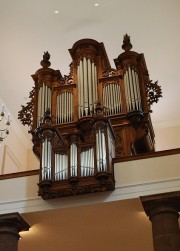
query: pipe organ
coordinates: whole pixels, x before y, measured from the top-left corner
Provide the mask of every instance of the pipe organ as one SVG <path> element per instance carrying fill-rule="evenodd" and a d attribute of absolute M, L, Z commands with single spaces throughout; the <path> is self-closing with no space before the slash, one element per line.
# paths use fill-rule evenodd
<path fill-rule="evenodd" d="M 51 90 L 48 86 L 43 83 L 41 87 L 39 88 L 38 97 L 38 114 L 37 123 L 37 127 L 39 127 L 41 123 L 44 116 L 45 111 L 48 109 L 51 111 Z"/>
<path fill-rule="evenodd" d="M 91 60 L 84 57 L 81 59 L 77 68 L 77 80 L 79 84 L 78 87 L 78 94 L 79 100 L 78 104 L 79 108 L 79 118 L 83 117 L 84 116 L 92 115 L 94 113 L 95 105 L 98 100 L 97 89 L 97 69 L 95 64 Z"/>
<path fill-rule="evenodd" d="M 42 155 L 41 159 L 42 167 L 42 180 L 51 179 L 51 164 L 52 148 L 51 143 L 46 137 L 43 143 L 42 141 Z"/>
<path fill-rule="evenodd" d="M 107 115 L 119 114 L 122 113 L 122 105 L 121 96 L 120 85 L 119 87 L 118 83 L 109 83 L 103 88 L 103 92 L 102 99 L 103 103 L 106 108 L 107 111 L 106 112 Z"/>
<path fill-rule="evenodd" d="M 132 47 L 130 37 L 126 34 L 124 38 L 122 47 L 124 51 L 114 60 L 116 69 L 111 67 L 103 44 L 91 39 L 84 39 L 77 41 L 69 51 L 72 58 L 69 75 L 62 76 L 59 70 L 53 70 L 50 66 L 50 56 L 48 52 L 45 52 L 41 64 L 42 68 L 38 69 L 32 77 L 35 83 L 34 89 L 30 92 L 30 102 L 23 106 L 18 116 L 24 125 L 26 124 L 31 127 L 29 132 L 32 134 L 33 148 L 34 152 L 40 160 L 40 169 L 39 194 L 43 199 L 47 199 L 78 194 L 102 191 L 115 189 L 115 185 L 113 165 L 113 158 L 119 158 L 147 152 L 154 151 L 154 134 L 150 116 L 151 111 L 150 106 L 161 97 L 161 87 L 155 82 L 154 84 L 150 79 L 143 54 L 131 51 Z"/>
<path fill-rule="evenodd" d="M 54 155 L 55 159 L 55 174 L 54 176 L 55 180 L 66 180 L 68 177 L 68 156 L 65 154 L 57 154 L 57 153 Z"/>
<path fill-rule="evenodd" d="M 94 175 L 94 149 L 92 146 L 90 149 L 82 151 L 81 154 L 81 176 L 83 177 L 87 176 L 91 176 Z"/>
<path fill-rule="evenodd" d="M 67 91 L 62 93 L 56 97 L 56 124 L 58 124 L 65 123 L 73 121 L 74 111 L 74 103 L 73 94 L 71 92 L 67 92 Z M 64 105 L 65 104 L 67 105 Z"/>
<path fill-rule="evenodd" d="M 70 165 L 71 173 L 71 177 L 77 176 L 77 146 L 74 142 L 72 145 L 71 143 L 70 150 Z"/>
<path fill-rule="evenodd" d="M 126 102 L 127 110 L 128 112 L 137 110 L 141 111 L 142 110 L 141 103 L 141 97 L 140 93 L 139 80 L 138 75 L 134 70 L 129 67 L 128 68 L 124 74 L 124 82 L 125 90 Z"/>

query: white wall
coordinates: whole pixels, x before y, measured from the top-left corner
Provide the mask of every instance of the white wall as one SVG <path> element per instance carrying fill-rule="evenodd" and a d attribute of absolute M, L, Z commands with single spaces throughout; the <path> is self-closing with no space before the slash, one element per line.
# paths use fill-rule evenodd
<path fill-rule="evenodd" d="M 180 148 L 180 125 L 175 125 L 177 126 L 159 127 L 154 127 L 155 137 L 155 138 L 156 146 L 155 144 L 156 151 L 167 150 L 171 149 Z"/>
<path fill-rule="evenodd" d="M 33 149 L 28 149 L 27 152 L 27 156 L 28 154 L 27 159 L 27 170 L 34 170 L 39 169 L 40 165 L 39 159 L 36 157 L 32 150 Z"/>
<path fill-rule="evenodd" d="M 39 163 L 38 161 L 32 152 L 32 144 L 30 139 L 31 137 L 28 138 L 25 134 L 22 129 L 14 118 L 13 118 L 10 113 L 10 118 L 11 124 L 9 128 L 10 133 L 6 139 L 1 143 L 0 148 L 0 174 L 5 174 L 24 171 L 29 170 L 38 169 L 39 167 Z M 5 107 L 5 115 L 9 114 L 7 107 L 4 103 L 2 99 L 0 97 L 0 110 L 1 108 L 3 103 Z M 28 132 L 28 128 L 25 128 L 25 132 L 27 130 Z"/>
<path fill-rule="evenodd" d="M 15 129 L 11 128 L 9 136 L 4 140 L 0 148 L 0 174 L 5 174 L 30 170 L 38 169 L 39 167 L 39 162 L 33 153 L 31 149 L 28 148 L 28 146 L 24 145 L 20 138 L 14 130 Z"/>
<path fill-rule="evenodd" d="M 142 184 L 162 181 L 169 180 L 174 180 L 179 179 L 179 190 L 180 188 L 180 154 L 173 154 L 175 155 L 170 155 L 151 158 L 146 159 L 142 159 L 130 161 L 115 163 L 114 165 L 116 180 L 116 186 L 118 187 L 125 186 Z"/>
<path fill-rule="evenodd" d="M 25 145 L 22 142 L 13 128 L 12 126 L 10 129 L 10 133 L 7 138 L 3 141 L 2 145 L 0 148 L 0 159 L 1 157 L 0 164 L 0 173 L 3 174 L 8 173 L 19 172 L 27 169 L 27 149 Z"/>

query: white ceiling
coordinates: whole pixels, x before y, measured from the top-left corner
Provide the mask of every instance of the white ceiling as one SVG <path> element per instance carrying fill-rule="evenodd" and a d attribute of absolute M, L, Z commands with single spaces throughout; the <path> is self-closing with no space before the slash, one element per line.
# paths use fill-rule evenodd
<path fill-rule="evenodd" d="M 180 102 L 179 98 L 180 88 L 179 79 L 180 59 L 180 34 L 179 30 L 180 24 L 180 0 L 125 0 L 98 0 L 99 6 L 95 6 L 96 0 L 0 0 L 0 30 L 1 34 L 0 45 L 1 64 L 0 71 L 0 98 L 4 101 L 14 118 L 17 118 L 17 113 L 21 108 L 21 104 L 25 104 L 33 85 L 33 81 L 31 77 L 40 66 L 39 62 L 42 60 L 43 52 L 48 50 L 51 55 L 51 67 L 55 69 L 59 69 L 63 75 L 69 72 L 68 66 L 71 60 L 68 50 L 78 40 L 84 38 L 91 38 L 104 43 L 112 67 L 114 67 L 113 59 L 117 57 L 122 51 L 121 47 L 124 33 L 129 33 L 133 46 L 133 50 L 145 54 L 146 61 L 150 76 L 153 81 L 159 80 L 159 83 L 162 87 L 163 97 L 158 104 L 153 105 L 153 110 L 152 119 L 155 125 L 160 125 L 169 123 L 174 124 L 180 124 Z M 56 9 L 59 13 L 55 14 Z"/>

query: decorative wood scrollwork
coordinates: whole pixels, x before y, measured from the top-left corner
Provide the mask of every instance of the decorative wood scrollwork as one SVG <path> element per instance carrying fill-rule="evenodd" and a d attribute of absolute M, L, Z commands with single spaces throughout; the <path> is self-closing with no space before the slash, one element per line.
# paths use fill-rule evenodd
<path fill-rule="evenodd" d="M 105 77 L 110 77 L 119 75 L 119 73 L 116 69 L 109 67 L 111 68 L 105 68 L 102 73 L 102 76 Z"/>
<path fill-rule="evenodd" d="M 20 119 L 20 121 L 21 121 L 23 125 L 27 125 L 31 128 L 33 123 L 33 119 L 34 103 L 35 88 L 34 86 L 32 91 L 31 91 L 29 96 L 30 100 L 31 101 L 27 102 L 26 106 L 21 105 L 22 108 L 21 111 L 18 112 L 18 119 Z"/>
<path fill-rule="evenodd" d="M 64 75 L 64 77 L 60 78 L 59 83 L 61 85 L 68 85 L 73 84 L 73 63 L 72 63 L 69 65 L 70 69 L 69 75 Z"/>
<path fill-rule="evenodd" d="M 80 61 L 84 59 L 82 58 L 90 59 L 91 63 L 93 63 L 93 61 L 96 66 L 96 58 L 94 58 L 98 55 L 91 54 L 88 49 L 87 51 L 85 50 L 83 51 L 78 53 L 76 61 L 77 65 L 79 65 Z"/>
<path fill-rule="evenodd" d="M 161 86 L 158 85 L 158 81 L 157 81 L 153 83 L 151 79 L 150 82 L 149 80 L 146 84 L 147 100 L 147 101 L 149 105 L 149 106 L 153 104 L 153 103 L 157 103 L 158 102 L 160 97 L 162 97 L 162 93 Z"/>

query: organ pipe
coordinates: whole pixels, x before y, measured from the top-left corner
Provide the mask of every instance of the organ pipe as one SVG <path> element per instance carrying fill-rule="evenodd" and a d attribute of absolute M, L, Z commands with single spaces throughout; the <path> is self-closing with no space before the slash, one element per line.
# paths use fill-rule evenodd
<path fill-rule="evenodd" d="M 66 154 L 55 154 L 55 180 L 63 180 L 68 178 L 68 158 Z"/>
<path fill-rule="evenodd" d="M 97 159 L 97 171 L 99 172 L 103 171 L 107 171 L 107 167 L 106 150 L 105 137 L 104 132 L 102 132 L 99 128 L 96 133 L 96 149 L 97 153 L 96 151 Z"/>
<path fill-rule="evenodd" d="M 114 84 L 108 83 L 103 89 L 103 103 L 104 105 L 107 109 L 107 115 L 111 115 L 121 113 L 122 111 L 122 104 L 121 97 L 120 86 L 118 84 Z"/>
<path fill-rule="evenodd" d="M 73 101 L 74 103 L 73 94 L 69 92 L 63 92 L 63 93 L 57 96 L 56 103 L 56 123 L 58 124 L 65 123 L 73 121 L 74 114 Z"/>
<path fill-rule="evenodd" d="M 109 156 L 109 164 L 111 167 L 112 161 L 112 160 L 115 156 L 115 150 L 114 141 L 112 137 L 112 135 L 109 129 L 109 127 L 107 131 L 108 138 L 108 142 Z"/>
<path fill-rule="evenodd" d="M 124 77 L 125 92 L 126 100 L 127 110 L 128 112 L 134 110 L 142 110 L 141 103 L 140 89 L 139 85 L 139 81 L 137 73 L 132 69 L 129 67 L 128 66 L 128 70 L 125 72 Z"/>
<path fill-rule="evenodd" d="M 42 171 L 42 180 L 46 180 L 46 179 L 50 180 L 51 178 L 51 166 L 52 150 L 52 146 L 50 141 L 46 138 L 42 144 L 42 155 L 41 159 Z"/>
<path fill-rule="evenodd" d="M 51 105 L 52 93 L 50 88 L 48 87 L 43 83 L 43 85 L 39 88 L 38 97 L 38 109 L 37 122 L 37 126 L 39 127 L 41 122 L 44 117 L 45 112 L 48 108 L 49 109 L 51 114 Z"/>
<path fill-rule="evenodd" d="M 71 177 L 76 176 L 77 176 L 77 148 L 76 144 L 72 143 L 74 144 L 71 144 L 70 149 L 70 163 Z"/>
<path fill-rule="evenodd" d="M 78 100 L 79 104 L 78 105 L 79 117 L 81 117 L 85 116 L 92 115 L 93 112 L 95 107 L 95 103 L 96 103 L 98 99 L 97 90 L 97 70 L 95 65 L 93 61 L 91 64 L 91 60 L 84 57 L 80 62 L 77 68 L 78 88 Z"/>
<path fill-rule="evenodd" d="M 83 117 L 84 111 L 84 90 L 83 75 L 83 63 L 81 59 L 80 63 L 80 67 L 79 65 L 80 69 L 80 79 L 78 79 L 78 81 L 80 84 L 80 94 L 81 100 L 79 106 L 80 104 L 81 112 L 80 117 Z"/>
<path fill-rule="evenodd" d="M 81 152 L 80 160 L 81 158 L 81 177 L 88 176 L 90 176 L 94 174 L 94 149 L 92 148 L 89 149 Z"/>
<path fill-rule="evenodd" d="M 93 111 L 93 102 L 92 89 L 92 85 L 90 84 L 92 81 L 92 68 L 90 59 L 87 60 L 88 64 L 88 76 L 89 90 L 89 108 L 90 112 Z"/>

